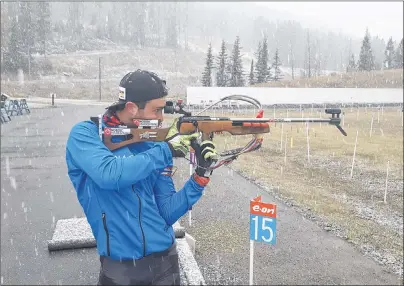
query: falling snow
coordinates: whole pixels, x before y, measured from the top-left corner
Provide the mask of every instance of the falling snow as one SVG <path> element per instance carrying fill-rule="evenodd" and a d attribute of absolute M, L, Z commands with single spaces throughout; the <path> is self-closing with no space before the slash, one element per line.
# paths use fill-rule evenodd
<path fill-rule="evenodd" d="M 2 267 L 1 284 L 95 284 L 98 278 L 99 264 L 93 231 L 104 231 L 103 227 L 91 229 L 84 215 L 93 204 L 102 207 L 98 193 L 88 188 L 82 193 L 76 193 L 66 169 L 66 140 L 73 124 L 103 112 L 106 105 L 116 100 L 116 87 L 123 75 L 135 67 L 153 70 L 167 80 L 171 97 L 186 96 L 187 108 L 194 114 L 219 98 L 234 92 L 233 87 L 218 87 L 217 67 L 211 73 L 212 88 L 202 88 L 207 48 L 210 42 L 216 63 L 223 40 L 230 61 L 234 52 L 234 41 L 239 35 L 241 43 L 240 60 L 245 78 L 244 86 L 237 89 L 237 94 L 247 94 L 259 99 L 266 109 L 266 116 L 280 117 L 295 113 L 298 118 L 317 116 L 324 119 L 323 108 L 337 105 L 350 114 L 341 122 L 349 135 L 342 138 L 334 126 L 325 124 L 289 127 L 274 124 L 261 149 L 253 154 L 244 154 L 234 163 L 249 167 L 249 173 L 232 165 L 215 170 L 199 201 L 180 220 L 183 226 L 175 225 L 182 283 L 200 285 L 203 279 L 210 285 L 247 284 L 249 272 L 249 199 L 262 194 L 266 200 L 276 202 L 279 208 L 278 245 L 255 244 L 255 285 L 263 284 L 330 283 L 330 272 L 343 283 L 396 284 L 396 277 L 378 267 L 383 265 L 402 278 L 402 232 L 403 172 L 401 166 L 402 150 L 403 104 L 402 99 L 403 77 L 402 17 L 396 21 L 392 13 L 385 19 L 381 12 L 371 20 L 346 16 L 346 10 L 363 14 L 366 9 L 345 9 L 337 25 L 320 22 L 332 19 L 318 7 L 307 16 L 308 5 L 279 9 L 273 5 L 246 3 L 126 3 L 59 2 L 44 4 L 21 2 L 5 2 L 1 9 L 2 59 L 2 90 L 8 97 L 2 109 L 2 189 Z M 212 109 L 211 116 L 252 117 L 257 112 L 238 102 L 227 101 Z M 349 212 L 341 214 L 335 211 L 334 215 L 346 219 L 340 225 L 320 214 L 324 209 L 324 197 L 345 207 Z M 178 171 L 173 178 L 178 192 L 190 178 L 189 160 L 174 159 Z M 355 237 L 343 225 L 353 218 L 360 222 L 359 229 L 368 223 L 375 226 L 371 234 Z M 253 88 L 248 81 L 249 69 L 253 60 L 255 81 L 261 66 L 269 67 L 270 76 L 258 83 L 268 88 Z M 218 136 L 218 147 L 240 147 L 246 139 L 242 136 Z M 13 99 L 20 100 L 23 96 L 28 100 L 30 111 L 8 117 Z M 258 45 L 265 38 L 268 44 L 267 64 L 258 60 Z M 122 222 L 134 225 L 137 209 L 123 210 Z M 357 152 L 353 161 L 342 159 L 353 153 L 353 134 L 360 134 Z M 274 55 L 279 49 L 281 80 L 275 79 Z M 196 240 L 196 255 L 192 255 L 192 243 L 181 237 L 185 232 Z M 181 194 L 187 194 L 185 202 L 193 196 L 188 189 L 174 195 L 181 202 Z M 149 153 L 137 154 L 145 161 L 154 161 Z M 379 165 L 387 166 L 385 161 L 393 163 L 388 171 L 377 169 Z M 378 22 L 396 28 L 381 31 Z M 327 145 L 323 134 L 336 139 Z M 364 153 L 364 146 L 371 146 L 373 154 Z M 162 127 L 169 127 L 172 119 L 168 116 Z M 322 180 L 331 176 L 339 185 Z M 112 233 L 112 248 L 119 244 Z M 122 201 L 133 194 L 120 193 Z M 296 190 L 293 184 L 294 180 L 301 180 Z M 384 238 L 371 245 L 380 234 Z M 293 265 L 293 275 L 285 275 Z M 311 190 L 302 193 L 310 182 Z M 286 187 L 290 196 L 283 195 Z M 83 175 L 83 182 L 91 179 Z"/>

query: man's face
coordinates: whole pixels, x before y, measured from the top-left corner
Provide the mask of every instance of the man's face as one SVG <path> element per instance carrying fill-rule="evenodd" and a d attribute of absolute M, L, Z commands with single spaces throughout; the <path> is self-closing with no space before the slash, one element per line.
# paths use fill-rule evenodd
<path fill-rule="evenodd" d="M 158 98 L 160 99 L 155 99 L 148 102 L 146 104 L 144 109 L 139 109 L 137 105 L 134 103 L 130 102 L 126 103 L 126 109 L 128 113 L 128 119 L 132 124 L 133 120 L 140 119 L 145 119 L 152 120 L 156 119 L 160 121 L 160 124 L 163 120 L 163 110 L 166 104 L 166 102 L 165 98 Z"/>

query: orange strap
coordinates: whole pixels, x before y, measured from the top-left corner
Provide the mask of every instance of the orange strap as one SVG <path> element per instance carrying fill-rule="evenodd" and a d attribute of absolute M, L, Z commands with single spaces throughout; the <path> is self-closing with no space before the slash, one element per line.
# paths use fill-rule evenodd
<path fill-rule="evenodd" d="M 193 178 L 199 185 L 204 187 L 209 183 L 210 179 L 210 178 L 198 176 L 195 172 L 193 175 Z"/>

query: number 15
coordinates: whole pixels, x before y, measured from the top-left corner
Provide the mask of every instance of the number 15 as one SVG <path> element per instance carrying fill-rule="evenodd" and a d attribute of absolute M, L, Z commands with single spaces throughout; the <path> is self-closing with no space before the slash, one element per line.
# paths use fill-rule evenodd
<path fill-rule="evenodd" d="M 276 220 L 270 218 L 258 216 L 253 216 L 252 219 L 254 225 L 253 238 L 250 238 L 256 241 L 263 241 L 267 243 L 274 243 L 274 233 L 276 225 Z M 261 219 L 261 226 L 259 229 L 259 222 Z M 264 233 L 264 232 L 268 231 L 268 233 Z"/>

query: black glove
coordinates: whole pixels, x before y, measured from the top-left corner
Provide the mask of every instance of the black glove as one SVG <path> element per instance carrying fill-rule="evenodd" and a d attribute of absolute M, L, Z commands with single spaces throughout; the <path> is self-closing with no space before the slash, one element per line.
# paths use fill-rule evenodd
<path fill-rule="evenodd" d="M 209 178 L 213 171 L 208 168 L 212 166 L 217 162 L 219 156 L 215 150 L 215 146 L 213 142 L 208 140 L 203 141 L 199 146 L 194 139 L 191 143 L 191 147 L 195 150 L 195 154 L 197 166 L 194 172 L 199 176 Z"/>

